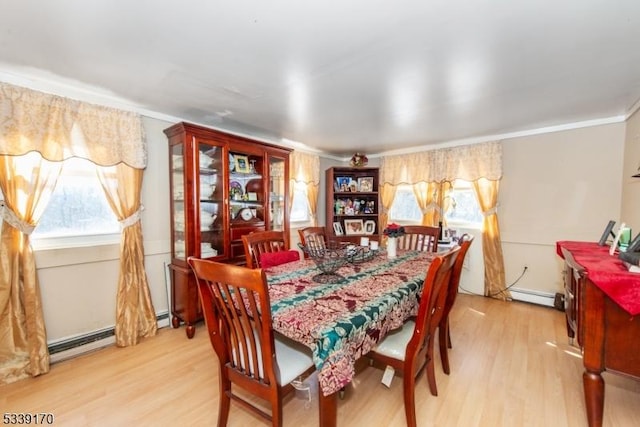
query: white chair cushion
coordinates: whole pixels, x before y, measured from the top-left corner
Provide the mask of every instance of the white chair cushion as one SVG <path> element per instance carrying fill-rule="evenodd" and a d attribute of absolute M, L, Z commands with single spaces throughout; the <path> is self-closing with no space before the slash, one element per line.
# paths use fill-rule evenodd
<path fill-rule="evenodd" d="M 279 334 L 274 334 L 274 340 L 276 356 L 276 379 L 279 385 L 284 385 L 289 383 L 297 378 L 309 368 L 314 365 L 311 354 L 311 349 L 305 346 Z M 243 354 L 240 354 L 240 360 L 237 360 L 236 352 L 234 350 L 232 356 L 237 364 L 241 366 L 245 366 L 244 358 Z M 260 356 L 258 359 L 258 372 L 260 377 L 264 377 L 262 359 Z M 253 372 L 253 361 L 250 353 L 249 358 L 249 369 Z M 261 346 L 256 333 L 256 340 L 257 350 L 261 353 Z"/>
<path fill-rule="evenodd" d="M 278 377 L 278 384 L 283 385 L 289 383 L 297 378 L 308 369 L 314 365 L 311 354 L 311 349 L 301 344 L 279 335 L 275 333 L 275 340 L 276 358 L 279 370 L 276 374 Z"/>
<path fill-rule="evenodd" d="M 392 331 L 380 342 L 377 345 L 373 350 L 377 353 L 397 360 L 404 361 L 405 357 L 406 348 L 413 334 L 415 327 L 415 321 L 411 320 L 405 322 L 402 327 Z"/>

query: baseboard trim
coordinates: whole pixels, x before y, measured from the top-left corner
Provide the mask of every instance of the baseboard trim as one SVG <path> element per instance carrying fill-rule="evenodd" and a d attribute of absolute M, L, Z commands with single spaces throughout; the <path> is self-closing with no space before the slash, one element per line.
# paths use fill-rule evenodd
<path fill-rule="evenodd" d="M 545 306 L 554 307 L 555 294 L 537 291 L 526 289 L 514 288 L 509 289 L 511 295 L 513 300 L 514 300 L 532 303 Z"/>
<path fill-rule="evenodd" d="M 48 349 L 50 356 L 50 362 L 54 363 L 69 359 L 89 352 L 115 344 L 115 327 L 109 327 L 71 338 L 64 339 L 52 342 L 48 344 Z M 168 311 L 164 313 L 157 315 L 158 328 L 168 327 L 170 323 Z"/>

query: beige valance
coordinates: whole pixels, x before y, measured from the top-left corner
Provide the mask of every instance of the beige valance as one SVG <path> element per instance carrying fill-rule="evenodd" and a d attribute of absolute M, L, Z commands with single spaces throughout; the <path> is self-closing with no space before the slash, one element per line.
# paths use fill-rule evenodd
<path fill-rule="evenodd" d="M 402 155 L 388 156 L 382 158 L 380 168 L 382 184 L 398 185 L 403 184 L 413 184 L 421 182 L 434 182 L 451 181 L 458 179 L 469 181 L 474 181 L 480 178 L 485 178 L 493 181 L 502 179 L 502 142 L 488 142 L 479 144 L 440 149 Z"/>
<path fill-rule="evenodd" d="M 46 159 L 52 161 L 60 161 L 73 157 L 85 158 L 101 166 L 110 166 L 123 163 L 137 169 L 145 169 L 147 161 L 147 151 L 141 119 L 139 114 L 96 105 L 36 91 L 0 82 L 0 154 L 9 155 L 22 155 L 32 151 L 37 151 Z"/>
<path fill-rule="evenodd" d="M 320 165 L 319 156 L 314 154 L 310 154 L 298 151 L 293 151 L 290 156 L 290 179 L 297 182 L 303 182 L 303 183 L 319 185 L 320 175 Z"/>

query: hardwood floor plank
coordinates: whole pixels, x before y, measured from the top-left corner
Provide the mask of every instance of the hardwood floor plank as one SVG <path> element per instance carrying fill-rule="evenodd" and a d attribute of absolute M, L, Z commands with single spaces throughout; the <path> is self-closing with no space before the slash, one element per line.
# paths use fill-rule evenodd
<path fill-rule="evenodd" d="M 568 344 L 563 314 L 553 309 L 517 302 L 507 302 L 461 294 L 450 317 L 453 346 L 449 353 L 452 375 L 445 375 L 436 354 L 436 374 L 439 396 L 430 395 L 424 374 L 417 380 L 416 409 L 419 426 L 463 427 L 526 426 L 554 426 L 581 427 L 587 424 L 582 391 L 582 360 L 579 350 Z M 0 387 L 0 406 L 3 412 L 52 412 L 57 426 L 208 426 L 216 424 L 218 399 L 217 360 L 206 335 L 204 325 L 199 325 L 194 339 L 187 341 L 183 329 L 162 329 L 157 336 L 130 348 L 110 347 L 53 365 L 49 374 Z M 401 378 L 395 377 L 389 389 L 380 383 L 382 371 L 365 365 L 338 404 L 338 423 L 342 426 L 405 426 Z M 604 425 L 608 427 L 640 426 L 640 382 L 605 372 L 606 392 Z M 309 404 L 294 395 L 284 402 L 284 426 L 318 426 L 318 398 Z M 265 425 L 263 421 L 232 404 L 228 426 Z"/>

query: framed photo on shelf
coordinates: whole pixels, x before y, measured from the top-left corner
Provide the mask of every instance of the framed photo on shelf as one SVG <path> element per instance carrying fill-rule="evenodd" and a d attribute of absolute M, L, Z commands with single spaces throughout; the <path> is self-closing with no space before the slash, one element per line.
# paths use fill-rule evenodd
<path fill-rule="evenodd" d="M 334 222 L 333 225 L 333 229 L 336 236 L 340 236 L 344 235 L 344 230 L 343 232 L 342 226 L 340 222 Z"/>
<path fill-rule="evenodd" d="M 374 191 L 373 186 L 373 177 L 359 177 L 357 183 L 358 181 L 358 191 L 363 192 L 372 192 Z"/>
<path fill-rule="evenodd" d="M 364 234 L 364 225 L 362 219 L 344 219 L 345 227 L 345 231 L 346 235 L 353 235 Z"/>
<path fill-rule="evenodd" d="M 349 184 L 351 179 L 348 177 L 336 177 L 336 184 L 338 189 L 335 191 L 342 192 L 349 192 L 350 190 Z"/>
<path fill-rule="evenodd" d="M 369 235 L 370 235 L 374 234 L 376 225 L 374 220 L 368 220 L 364 222 L 364 234 Z"/>
<path fill-rule="evenodd" d="M 365 214 L 372 214 L 376 213 L 375 210 L 375 201 L 371 200 L 369 200 L 365 202 L 364 211 Z"/>
<path fill-rule="evenodd" d="M 235 166 L 235 171 L 241 173 L 250 173 L 250 167 L 249 163 L 248 156 L 244 155 L 236 155 L 234 156 Z"/>

